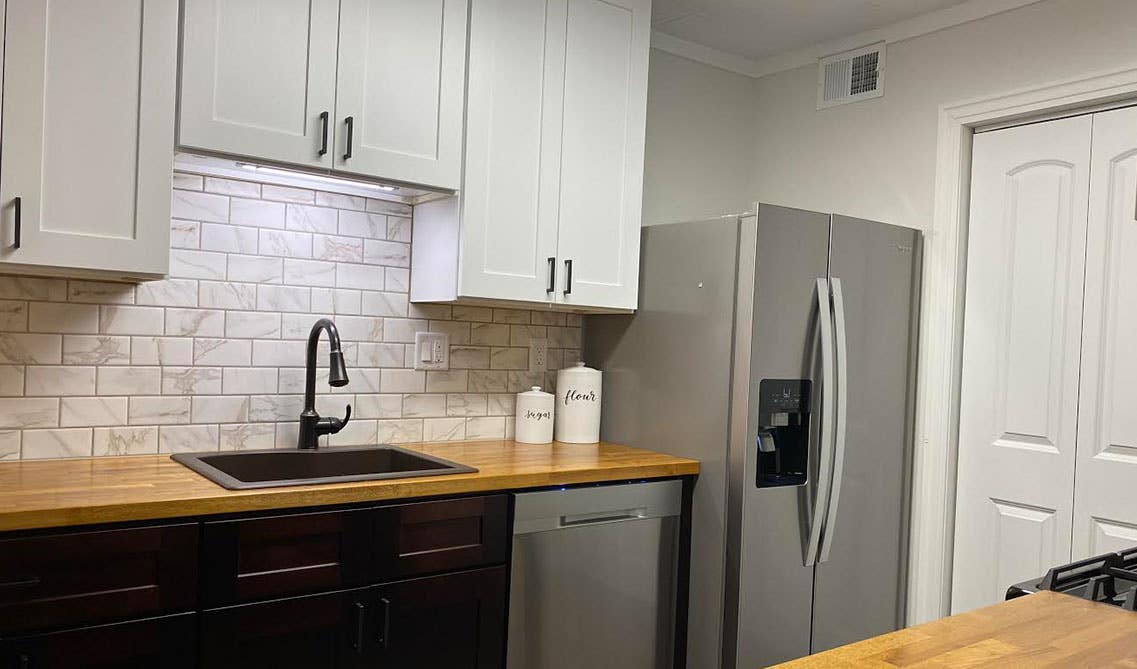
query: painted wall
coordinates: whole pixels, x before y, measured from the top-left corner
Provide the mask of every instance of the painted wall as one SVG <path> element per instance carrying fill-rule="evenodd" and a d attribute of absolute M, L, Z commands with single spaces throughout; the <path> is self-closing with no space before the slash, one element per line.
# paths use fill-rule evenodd
<path fill-rule="evenodd" d="M 742 211 L 752 204 L 753 162 L 752 155 L 755 133 L 755 82 L 750 78 L 691 61 L 653 48 L 650 59 L 644 180 L 643 225 L 683 221 Z"/>
<path fill-rule="evenodd" d="M 1010 91 L 1014 89 L 1137 64 L 1137 3 L 1132 0 L 1050 0 L 888 46 L 885 94 L 883 98 L 825 110 L 816 111 L 816 67 L 806 67 L 765 77 L 755 82 L 756 99 L 750 117 L 754 126 L 753 177 L 749 191 L 763 201 L 846 214 L 924 229 L 931 225 L 938 108 L 944 104 Z"/>

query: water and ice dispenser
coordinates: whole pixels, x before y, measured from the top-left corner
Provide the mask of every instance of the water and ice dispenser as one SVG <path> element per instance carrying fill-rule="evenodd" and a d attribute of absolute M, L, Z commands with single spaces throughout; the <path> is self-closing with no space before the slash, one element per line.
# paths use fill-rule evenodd
<path fill-rule="evenodd" d="M 806 379 L 762 379 L 759 386 L 758 413 L 756 487 L 796 486 L 806 484 L 809 456 L 811 380 Z"/>

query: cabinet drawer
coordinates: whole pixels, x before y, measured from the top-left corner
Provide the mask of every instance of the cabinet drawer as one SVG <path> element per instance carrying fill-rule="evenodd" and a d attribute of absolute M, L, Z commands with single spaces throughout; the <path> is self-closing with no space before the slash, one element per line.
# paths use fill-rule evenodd
<path fill-rule="evenodd" d="M 369 509 L 348 511 L 311 513 L 205 523 L 203 538 L 204 606 L 215 606 L 330 590 L 362 584 L 367 580 L 371 561 Z"/>
<path fill-rule="evenodd" d="M 186 613 L 172 616 L 79 628 L 2 640 L 0 644 L 0 667 L 24 669 L 72 669 L 76 667 L 171 669 L 191 669 L 196 666 L 197 640 L 196 613 Z"/>
<path fill-rule="evenodd" d="M 196 523 L 170 526 L 69 533 L 0 540 L 0 633 L 88 624 L 195 608 L 197 581 L 196 576 L 198 530 Z"/>
<path fill-rule="evenodd" d="M 380 508 L 376 511 L 375 536 L 375 558 L 378 577 L 382 580 L 505 562 L 508 550 L 508 498 L 505 494 L 464 499 L 406 504 Z"/>

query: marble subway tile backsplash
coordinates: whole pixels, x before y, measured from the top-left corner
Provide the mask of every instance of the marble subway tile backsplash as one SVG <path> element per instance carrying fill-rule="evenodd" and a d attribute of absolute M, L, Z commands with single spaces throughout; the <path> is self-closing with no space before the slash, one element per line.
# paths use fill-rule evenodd
<path fill-rule="evenodd" d="M 412 210 L 409 206 L 354 196 L 178 172 L 173 177 L 170 276 L 164 280 L 137 284 L 30 277 L 0 277 L 0 460 L 125 455 L 187 451 L 294 447 L 304 374 L 304 343 L 314 319 L 325 315 L 337 321 L 349 370 L 350 385 L 333 390 L 327 386 L 326 355 L 321 353 L 317 408 L 324 414 L 342 415 L 345 403 L 354 405 L 351 424 L 328 442 L 329 446 L 422 441 L 502 438 L 512 436 L 514 394 L 533 385 L 552 387 L 556 372 L 528 373 L 528 340 L 547 337 L 549 370 L 574 363 L 580 356 L 580 316 L 558 312 L 441 305 L 411 305 L 408 300 Z M 412 362 L 415 331 L 448 332 L 451 343 L 451 370 L 415 372 Z"/>

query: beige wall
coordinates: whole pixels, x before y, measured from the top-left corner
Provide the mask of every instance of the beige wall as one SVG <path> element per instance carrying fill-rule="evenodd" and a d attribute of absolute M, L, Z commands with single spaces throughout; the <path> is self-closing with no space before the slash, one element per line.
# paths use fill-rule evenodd
<path fill-rule="evenodd" d="M 747 192 L 762 201 L 846 214 L 927 229 L 932 215 L 938 109 L 940 105 L 1129 65 L 1137 67 L 1137 0 L 1048 0 L 1016 10 L 888 46 L 885 94 L 882 98 L 817 112 L 815 65 L 766 77 L 754 82 L 757 95 L 750 117 L 754 126 L 753 180 Z"/>
<path fill-rule="evenodd" d="M 653 49 L 651 53 L 647 117 L 647 139 L 645 157 L 643 220 L 645 225 L 689 220 L 745 210 L 752 201 L 753 165 L 755 80 Z"/>

